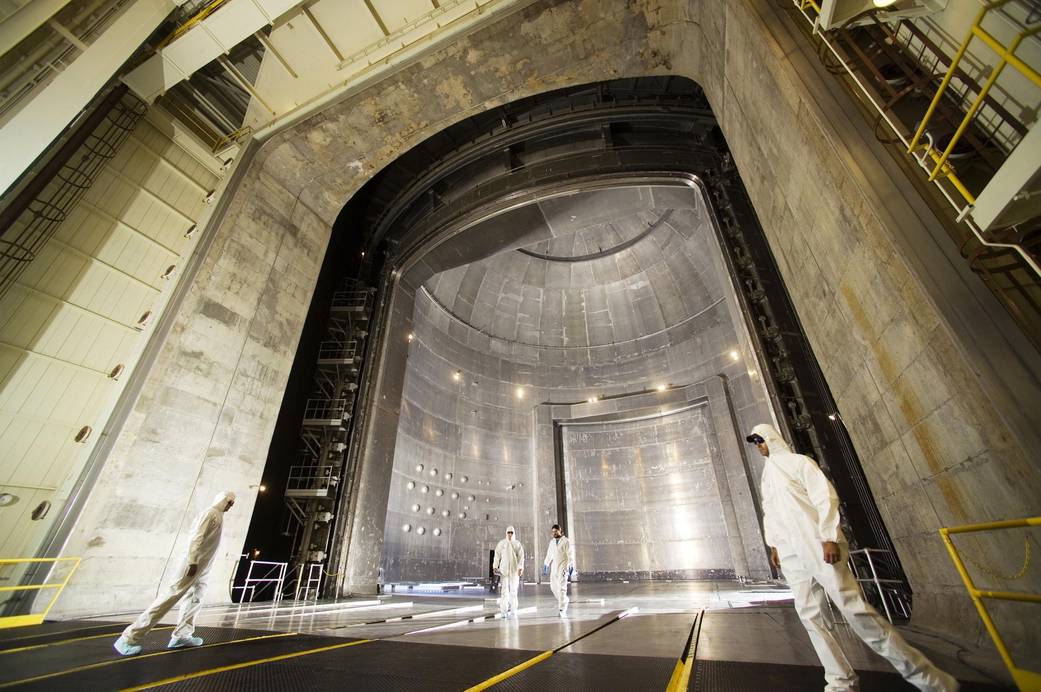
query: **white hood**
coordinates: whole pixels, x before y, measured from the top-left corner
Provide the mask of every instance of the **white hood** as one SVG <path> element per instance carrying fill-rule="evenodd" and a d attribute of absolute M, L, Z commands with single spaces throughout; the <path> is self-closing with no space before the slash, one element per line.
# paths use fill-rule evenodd
<path fill-rule="evenodd" d="M 231 491 L 222 491 L 216 494 L 211 504 L 211 508 L 214 508 L 223 511 L 228 500 L 235 501 L 236 497 L 235 493 Z"/>
<path fill-rule="evenodd" d="M 766 424 L 759 424 L 753 427 L 751 433 L 761 436 L 765 441 L 771 454 L 778 453 L 787 453 L 791 455 L 792 451 L 781 435 L 772 425 Z"/>

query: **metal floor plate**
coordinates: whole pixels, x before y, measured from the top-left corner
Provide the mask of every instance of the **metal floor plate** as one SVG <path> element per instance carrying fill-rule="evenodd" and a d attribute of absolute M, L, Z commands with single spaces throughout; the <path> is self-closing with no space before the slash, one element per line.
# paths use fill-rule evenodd
<path fill-rule="evenodd" d="M 666 688 L 676 664 L 674 659 L 651 657 L 558 653 L 495 686 L 494 690 L 566 690 L 570 692 L 637 691 L 644 690 L 660 692 Z"/>
<path fill-rule="evenodd" d="M 823 668 L 809 666 L 710 660 L 696 660 L 688 689 L 694 692 L 762 692 L 773 690 L 819 692 L 825 685 Z M 915 688 L 906 682 L 898 674 L 873 671 L 858 671 L 861 692 L 914 692 Z M 978 683 L 961 681 L 961 692 L 996 692 L 1004 688 Z"/>
<path fill-rule="evenodd" d="M 309 692 L 334 689 L 367 690 L 462 690 L 512 667 L 538 652 L 380 641 L 282 661 L 273 662 L 172 684 L 163 688 L 167 692 L 186 692 L 194 690 L 247 691 L 262 689 Z"/>
<path fill-rule="evenodd" d="M 119 689 L 216 667 L 351 641 L 344 638 L 311 637 L 296 635 L 270 637 L 275 633 L 235 630 L 218 630 L 199 628 L 196 632 L 208 642 L 204 647 L 169 650 L 165 648 L 170 631 L 150 633 L 145 642 L 145 649 L 140 656 L 121 657 L 111 648 L 115 636 L 57 646 L 45 649 L 10 655 L 11 659 L 2 661 L 5 681 L 0 687 L 29 688 L 40 690 L 59 690 L 82 689 L 86 690 Z"/>

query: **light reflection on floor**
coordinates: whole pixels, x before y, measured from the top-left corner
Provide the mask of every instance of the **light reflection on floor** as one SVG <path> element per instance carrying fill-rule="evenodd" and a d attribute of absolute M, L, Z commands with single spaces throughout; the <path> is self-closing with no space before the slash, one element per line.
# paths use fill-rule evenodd
<path fill-rule="evenodd" d="M 521 611 L 516 619 L 499 619 L 497 596 L 479 588 L 466 588 L 461 584 L 396 585 L 381 595 L 305 603 L 283 601 L 277 606 L 269 602 L 205 608 L 197 624 L 425 643 L 544 651 L 567 645 L 627 610 L 634 613 L 565 648 L 564 652 L 678 658 L 698 610 L 706 610 L 697 653 L 697 659 L 817 665 L 816 656 L 791 604 L 791 592 L 780 582 L 741 583 L 734 581 L 581 583 L 571 584 L 571 606 L 565 618 L 558 617 L 556 602 L 546 584 L 522 584 L 519 595 Z M 941 666 L 963 679 L 987 681 L 976 669 L 984 670 L 988 675 L 1003 677 L 1003 667 L 985 652 L 967 652 L 941 638 L 905 629 L 905 636 L 928 653 Z M 868 650 L 841 622 L 835 628 L 855 668 L 863 670 L 891 670 L 886 662 Z M 175 622 L 174 612 L 164 621 Z"/>

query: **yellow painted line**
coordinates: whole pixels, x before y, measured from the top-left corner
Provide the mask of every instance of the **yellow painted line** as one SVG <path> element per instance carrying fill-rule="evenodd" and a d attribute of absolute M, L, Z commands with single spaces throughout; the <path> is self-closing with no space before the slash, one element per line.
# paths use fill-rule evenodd
<path fill-rule="evenodd" d="M 107 624 L 101 624 L 93 626 L 74 628 L 68 630 L 60 631 L 45 632 L 37 634 L 25 636 L 14 636 L 9 639 L 18 641 L 41 638 L 42 637 L 67 634 L 115 626 L 111 623 Z M 0 639 L 1 644 L 8 638 Z"/>
<path fill-rule="evenodd" d="M 704 611 L 698 611 L 683 651 L 675 667 L 666 688 L 666 692 L 678 692 L 688 689 L 695 659 L 698 642 Z"/>
<path fill-rule="evenodd" d="M 225 642 L 221 642 L 194 647 L 184 647 L 131 656 L 127 656 L 80 666 L 64 670 L 23 679 L 7 682 L 0 684 L 0 689 L 18 685 L 30 683 L 74 673 L 100 668 L 125 662 L 145 659 L 153 657 L 188 651 L 211 648 L 233 644 L 296 635 L 294 632 L 257 636 Z M 114 651 L 113 655 L 119 656 Z"/>
<path fill-rule="evenodd" d="M 687 690 L 689 686 L 689 682 L 693 666 L 694 658 L 689 656 L 688 659 L 684 662 L 678 678 L 676 681 L 676 686 L 667 688 L 670 692 L 674 691 Z"/>
<path fill-rule="evenodd" d="M 228 665 L 212 669 L 179 675 L 143 685 L 124 689 L 123 692 L 131 692 L 150 689 L 178 682 L 267 663 L 295 658 L 367 643 L 374 640 L 363 639 L 355 641 L 312 649 L 261 659 Z"/>
<path fill-rule="evenodd" d="M 554 651 L 550 650 L 542 653 L 474 686 L 469 688 L 464 692 L 480 692 L 507 679 L 548 658 L 553 655 Z"/>
<path fill-rule="evenodd" d="M 70 639 L 40 644 L 24 646 L 10 649 L 0 650 L 0 655 L 51 647 L 77 642 L 109 637 L 118 637 L 123 630 L 116 630 L 118 631 L 100 634 L 78 637 Z M 150 631 L 170 630 L 174 629 L 174 625 L 154 628 Z"/>
<path fill-rule="evenodd" d="M 667 692 L 670 692 L 674 690 L 681 689 L 678 685 L 683 673 L 685 666 L 684 661 L 680 659 L 677 662 L 666 688 Z"/>

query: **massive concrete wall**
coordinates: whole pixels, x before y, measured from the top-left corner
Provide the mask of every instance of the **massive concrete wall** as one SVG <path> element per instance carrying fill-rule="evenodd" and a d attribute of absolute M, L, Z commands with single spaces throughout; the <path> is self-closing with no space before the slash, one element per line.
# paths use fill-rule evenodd
<path fill-rule="evenodd" d="M 433 54 L 269 140 L 257 159 L 212 250 L 203 273 L 153 373 L 68 552 L 91 558 L 65 601 L 67 612 L 98 611 L 118 591 L 123 605 L 140 604 L 152 593 L 190 510 L 203 506 L 203 495 L 226 482 L 241 490 L 256 482 L 328 227 L 343 204 L 371 174 L 434 132 L 487 107 L 550 89 L 624 76 L 681 73 L 706 87 L 801 316 L 845 417 L 916 593 L 916 619 L 926 624 L 949 624 L 962 634 L 979 630 L 934 530 L 941 525 L 1036 514 L 1041 493 L 1038 469 L 1012 433 L 1034 440 L 1022 400 L 1038 396 L 1037 378 L 1030 372 L 1011 378 L 1019 393 L 1009 396 L 994 363 L 1010 352 L 1008 345 L 983 343 L 999 334 L 997 309 L 922 230 L 937 224 L 913 193 L 900 192 L 876 147 L 825 108 L 850 108 L 829 79 L 811 70 L 773 4 L 754 2 L 556 0 L 539 3 Z M 246 501 L 231 516 L 223 551 L 231 556 L 242 542 L 250 508 Z M 981 542 L 979 557 L 1001 563 L 1010 551 Z M 987 328 L 972 332 L 960 307 L 972 304 Z M 101 563 L 111 559 L 119 577 Z"/>
<path fill-rule="evenodd" d="M 297 343 L 329 235 L 329 225 L 262 171 L 252 171 L 215 233 L 213 243 L 114 448 L 65 547 L 66 554 L 84 557 L 78 574 L 61 599 L 57 611 L 64 616 L 119 612 L 143 606 L 156 595 L 161 578 L 172 578 L 182 562 L 193 517 L 208 506 L 217 490 L 233 489 L 241 500 L 226 517 L 223 540 L 209 579 L 212 600 L 228 600 L 227 585 L 249 524 L 254 498 Z"/>
<path fill-rule="evenodd" d="M 969 357 L 976 331 L 996 331 L 986 313 L 979 300 L 965 289 L 965 272 L 929 242 L 925 227 L 936 224 L 913 190 L 902 189 L 882 170 L 884 154 L 854 128 L 838 128 L 845 116 L 856 124 L 856 112 L 838 116 L 830 105 L 849 101 L 833 95 L 780 15 L 764 3 L 699 3 L 693 10 L 705 32 L 705 60 L 688 69 L 698 69 L 806 331 L 839 406 L 884 519 L 915 592 L 915 621 L 983 637 L 979 621 L 936 532 L 942 526 L 1036 515 L 1041 507 L 1041 479 L 1036 461 L 1027 458 L 1002 415 L 1022 419 L 1012 403 L 1000 414 L 993 405 L 1002 399 L 1001 382 L 982 379 L 989 366 L 979 350 Z M 1006 543 L 992 541 L 969 546 L 975 556 L 1013 574 L 1023 559 L 1022 535 Z M 996 344 L 989 358 L 1009 357 L 1009 345 Z M 1024 372 L 1036 398 L 1037 380 Z M 1004 624 L 1027 623 L 1021 614 Z M 1036 571 L 1032 576 L 1035 592 L 1041 581 Z"/>

